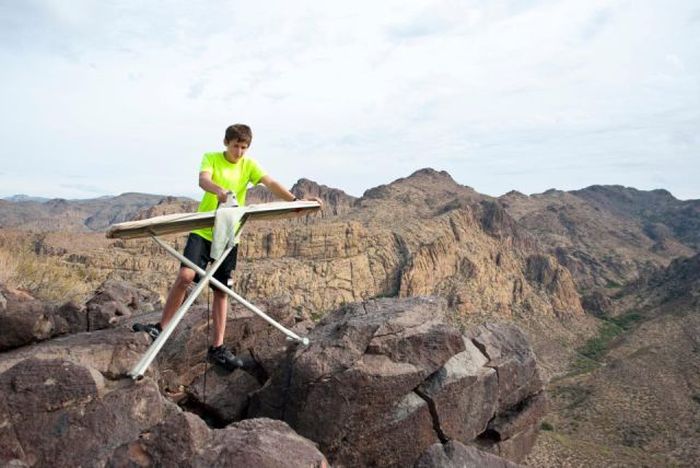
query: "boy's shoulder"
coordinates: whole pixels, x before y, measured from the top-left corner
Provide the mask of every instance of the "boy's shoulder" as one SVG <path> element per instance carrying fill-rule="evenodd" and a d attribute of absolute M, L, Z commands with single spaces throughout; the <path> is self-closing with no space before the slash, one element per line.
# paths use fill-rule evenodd
<path fill-rule="evenodd" d="M 213 151 L 211 152 L 205 152 L 203 156 L 203 158 L 209 159 L 216 158 L 223 158 L 225 154 L 221 151 Z"/>

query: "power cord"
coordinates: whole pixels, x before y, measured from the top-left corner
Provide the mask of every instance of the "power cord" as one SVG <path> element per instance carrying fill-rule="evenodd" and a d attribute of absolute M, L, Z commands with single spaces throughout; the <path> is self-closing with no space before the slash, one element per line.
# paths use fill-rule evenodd
<path fill-rule="evenodd" d="M 209 349 L 209 339 L 210 331 L 209 327 L 210 317 L 210 296 L 211 292 L 210 288 L 207 288 L 207 319 L 206 342 L 205 353 L 204 357 L 205 365 L 204 369 L 203 388 L 202 402 L 206 405 L 206 391 L 207 381 L 208 361 L 207 356 Z"/>

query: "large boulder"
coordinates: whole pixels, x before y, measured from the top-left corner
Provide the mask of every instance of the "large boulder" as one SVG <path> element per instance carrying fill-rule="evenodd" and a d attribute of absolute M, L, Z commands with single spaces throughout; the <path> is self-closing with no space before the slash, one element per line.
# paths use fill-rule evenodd
<path fill-rule="evenodd" d="M 471 446 L 467 446 L 456 441 L 452 440 L 445 444 L 434 444 L 418 459 L 413 468 L 517 468 L 521 466 L 509 461 L 486 452 L 481 451 Z"/>
<path fill-rule="evenodd" d="M 122 281 L 106 280 L 84 306 L 71 302 L 59 305 L 38 300 L 24 291 L 16 290 L 0 285 L 0 351 L 11 349 L 46 340 L 58 336 L 102 329 L 115 326 L 123 322 L 136 313 L 143 313 L 153 311 L 155 307 L 160 305 L 160 299 L 157 294 Z"/>
<path fill-rule="evenodd" d="M 188 403 L 195 406 L 201 412 L 212 419 L 214 423 L 224 425 L 244 418 L 248 407 L 249 395 L 259 389 L 261 385 L 255 377 L 245 370 L 236 368 L 232 373 L 217 367 L 213 367 L 192 382 L 188 388 Z"/>
<path fill-rule="evenodd" d="M 154 381 L 147 379 L 137 384 L 125 379 L 119 386 L 109 383 L 96 369 L 65 360 L 29 358 L 15 365 L 0 375 L 0 391 L 4 397 L 0 407 L 0 464 L 51 466 L 94 466 L 104 462 L 115 448 L 137 436 L 140 432 L 162 420 L 169 412 L 178 410 L 162 397 Z"/>
<path fill-rule="evenodd" d="M 486 366 L 488 360 L 471 341 L 464 338 L 465 350 L 451 357 L 444 365 L 421 384 L 416 391 L 433 407 L 443 433 L 443 439 L 472 440 L 484 431 L 495 413 L 498 393 L 498 380 L 496 370 Z"/>
<path fill-rule="evenodd" d="M 144 433 L 138 438 L 116 449 L 107 464 L 111 467 L 136 466 L 144 467 L 157 466 L 201 467 L 246 467 L 275 468 L 296 467 L 323 468 L 328 466 L 326 459 L 311 441 L 299 436 L 285 423 L 268 419 L 252 419 L 233 424 L 223 429 L 209 429 L 201 419 L 189 413 L 176 413 L 161 423 Z"/>
<path fill-rule="evenodd" d="M 144 334 L 134 333 L 124 328 L 117 328 L 65 336 L 10 351 L 0 354 L 0 373 L 5 371 L 19 362 L 34 357 L 40 359 L 60 359 L 68 361 L 95 369 L 108 378 L 115 379 L 126 376 L 146 351 L 152 341 Z"/>
<path fill-rule="evenodd" d="M 253 398 L 251 414 L 284 419 L 300 434 L 316 442 L 332 463 L 351 466 L 411 462 L 428 446 L 438 441 L 427 403 L 413 390 L 454 355 L 464 350 L 464 342 L 459 332 L 444 322 L 444 301 L 431 298 L 413 298 L 406 300 L 381 300 L 349 305 L 325 317 L 309 335 L 311 344 L 290 354 L 286 362 Z"/>
<path fill-rule="evenodd" d="M 535 355 L 524 333 L 515 325 L 489 323 L 478 327 L 468 333 L 472 341 L 488 360 L 486 365 L 496 371 L 498 378 L 498 389 L 497 412 L 500 413 L 513 407 L 528 397 L 537 393 L 544 387 L 538 368 Z"/>
<path fill-rule="evenodd" d="M 468 339 L 447 323 L 445 302 L 440 299 L 423 297 L 404 299 L 383 299 L 348 305 L 325 317 L 310 334 L 311 346 L 290 351 L 262 389 L 252 395 L 250 415 L 274 417 L 286 421 L 300 434 L 316 442 L 332 463 L 344 466 L 404 466 L 413 464 L 426 449 L 436 443 L 457 440 L 463 443 L 474 443 L 488 428 L 488 424 L 505 409 L 513 409 L 511 402 L 517 403 L 543 388 L 536 367 L 530 369 L 532 352 L 523 336 L 514 332 L 515 327 L 493 326 L 487 330 L 502 339 L 501 344 L 492 339 L 491 359 L 476 342 Z M 515 376 L 516 384 L 507 379 L 501 380 L 498 374 L 501 366 Z M 522 380 L 528 375 L 533 383 Z"/>
<path fill-rule="evenodd" d="M 173 390 L 186 387 L 202 377 L 205 371 L 207 346 L 211 343 L 211 338 L 207 338 L 207 332 L 213 335 L 213 324 L 207 325 L 207 316 L 211 317 L 211 313 L 206 304 L 196 304 L 190 308 L 161 351 L 155 363 L 159 370 L 159 382 L 162 388 Z M 242 306 L 232 301 L 228 314 L 224 343 L 237 355 L 244 355 L 251 358 L 256 363 L 255 367 L 247 370 L 261 382 L 265 382 L 268 376 L 282 361 L 290 344 L 282 333 Z M 306 335 L 310 323 L 304 322 L 296 323 L 293 310 L 289 306 L 289 297 L 280 296 L 255 303 L 258 307 L 278 322 L 292 329 L 299 334 Z M 157 322 L 160 318 L 160 312 L 138 317 L 139 322 Z"/>
<path fill-rule="evenodd" d="M 152 312 L 156 307 L 160 307 L 161 303 L 160 297 L 155 293 L 146 289 L 136 287 L 124 281 L 108 279 L 98 287 L 94 295 L 86 302 L 87 330 L 96 330 L 113 326 L 124 321 L 137 312 L 143 313 Z"/>
<path fill-rule="evenodd" d="M 479 447 L 505 458 L 519 462 L 523 460 L 533 447 L 538 432 L 539 422 L 546 412 L 546 396 L 543 391 L 544 383 L 540 377 L 534 354 L 523 332 L 513 325 L 501 324 L 485 324 L 471 331 L 472 341 L 484 354 L 488 359 L 487 366 L 495 370 L 498 380 L 497 403 L 494 417 L 477 440 Z"/>
<path fill-rule="evenodd" d="M 60 306 L 40 301 L 24 291 L 13 289 L 0 285 L 0 347 L 0 351 L 11 349 L 46 340 L 55 336 L 70 333 L 74 333 L 86 330 L 85 314 L 82 307 L 72 302 L 68 302 Z"/>

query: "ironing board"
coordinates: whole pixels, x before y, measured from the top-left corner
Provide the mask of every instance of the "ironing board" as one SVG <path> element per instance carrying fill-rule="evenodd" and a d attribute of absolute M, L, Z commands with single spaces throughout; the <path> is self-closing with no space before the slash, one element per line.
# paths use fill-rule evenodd
<path fill-rule="evenodd" d="M 109 238 L 128 239 L 149 237 L 169 253 L 199 274 L 201 279 L 195 288 L 176 312 L 173 318 L 163 330 L 129 374 L 135 380 L 141 379 L 143 375 L 185 314 L 208 283 L 227 294 L 242 305 L 259 316 L 286 335 L 289 340 L 306 345 L 310 344 L 307 337 L 301 337 L 277 322 L 262 311 L 212 276 L 234 247 L 230 244 L 221 256 L 205 271 L 156 236 L 184 232 L 202 228 L 213 227 L 216 219 L 216 212 L 202 212 L 164 215 L 142 220 L 120 223 L 111 226 L 105 235 Z M 244 224 L 249 221 L 278 219 L 301 216 L 317 212 L 321 205 L 315 201 L 295 201 L 293 202 L 278 202 L 249 205 L 242 208 L 244 212 L 241 218 L 237 233 L 241 230 Z"/>

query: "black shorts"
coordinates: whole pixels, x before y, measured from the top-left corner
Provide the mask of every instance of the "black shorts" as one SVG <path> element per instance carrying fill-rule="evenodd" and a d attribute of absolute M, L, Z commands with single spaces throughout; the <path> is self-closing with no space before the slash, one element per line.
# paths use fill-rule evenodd
<path fill-rule="evenodd" d="M 209 263 L 215 262 L 210 256 L 211 242 L 196 234 L 190 233 L 187 240 L 183 255 L 205 271 Z M 237 257 L 238 245 L 236 245 L 216 271 L 213 276 L 223 284 L 230 287 L 231 272 L 235 269 Z M 197 274 L 194 281 L 199 282 L 200 276 Z M 181 262 L 182 267 L 189 267 Z M 214 289 L 213 285 L 209 285 Z"/>

